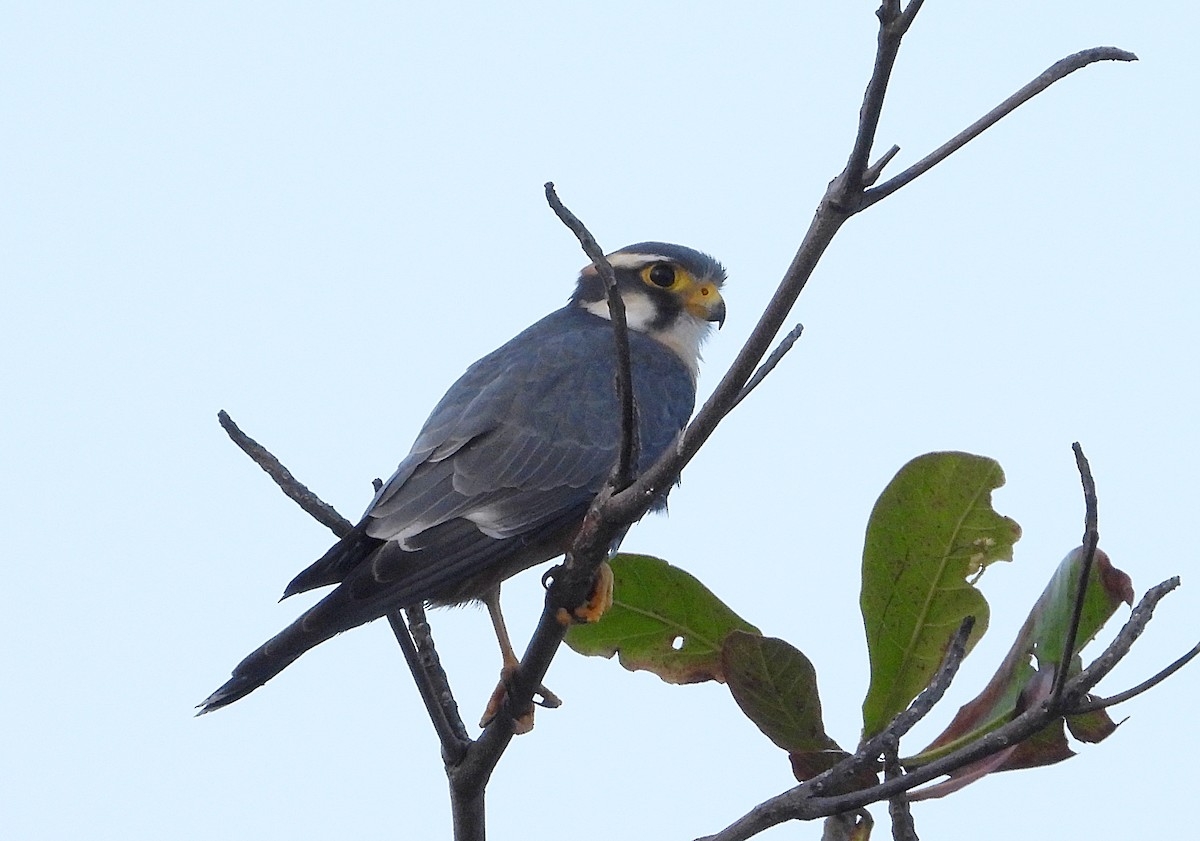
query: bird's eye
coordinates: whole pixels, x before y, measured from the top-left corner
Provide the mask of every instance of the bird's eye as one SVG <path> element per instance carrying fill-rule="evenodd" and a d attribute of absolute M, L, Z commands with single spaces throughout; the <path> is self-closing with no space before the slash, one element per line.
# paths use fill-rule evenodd
<path fill-rule="evenodd" d="M 669 288 L 676 282 L 676 272 L 673 266 L 665 263 L 657 263 L 650 267 L 646 275 L 647 279 L 652 283 L 662 288 Z"/>

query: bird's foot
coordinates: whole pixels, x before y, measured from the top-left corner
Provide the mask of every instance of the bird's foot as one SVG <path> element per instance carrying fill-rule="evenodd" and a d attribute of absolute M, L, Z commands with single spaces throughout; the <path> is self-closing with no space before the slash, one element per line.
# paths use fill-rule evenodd
<path fill-rule="evenodd" d="M 560 624 L 565 626 L 573 624 L 596 623 L 613 604 L 614 575 L 608 562 L 601 562 L 597 569 L 592 591 L 585 602 L 569 612 L 563 608 L 558 609 L 556 617 Z"/>
<path fill-rule="evenodd" d="M 480 722 L 480 727 L 487 727 L 500 713 L 504 706 L 507 698 L 515 687 L 515 679 L 519 664 L 515 662 L 502 667 L 500 680 L 490 697 Z M 534 704 L 551 709 L 561 706 L 561 699 L 543 685 L 539 685 L 535 691 L 534 699 L 526 709 L 513 716 L 514 735 L 519 735 L 530 732 L 534 725 Z"/>

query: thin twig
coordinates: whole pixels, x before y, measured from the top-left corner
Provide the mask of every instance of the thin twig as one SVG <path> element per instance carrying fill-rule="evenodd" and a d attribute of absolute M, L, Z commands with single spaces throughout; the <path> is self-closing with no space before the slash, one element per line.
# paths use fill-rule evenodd
<path fill-rule="evenodd" d="M 616 365 L 616 387 L 621 410 L 621 436 L 617 462 L 610 480 L 614 490 L 625 489 L 634 478 L 639 450 L 637 411 L 632 382 L 632 367 L 625 306 L 617 287 L 615 274 L 602 249 L 588 229 L 558 198 L 552 181 L 543 185 L 547 201 L 558 217 L 576 237 L 585 253 L 595 266 L 605 284 L 614 337 Z"/>
<path fill-rule="evenodd" d="M 422 700 L 441 744 L 443 761 L 449 766 L 458 764 L 466 753 L 470 742 L 461 738 L 452 725 L 440 700 L 439 694 L 423 664 L 409 630 L 399 610 L 392 610 L 387 613 L 387 619 L 412 674 Z"/>
<path fill-rule="evenodd" d="M 920 2 L 910 2 L 908 9 L 901 11 L 899 0 L 885 0 L 876 13 L 880 23 L 874 69 L 866 90 L 860 116 L 859 127 L 843 176 L 847 181 L 848 193 L 857 198 L 865 183 L 864 175 L 868 170 L 868 164 L 893 67 L 903 38 L 920 7 Z"/>
<path fill-rule="evenodd" d="M 1081 480 L 1085 503 L 1085 527 L 1083 542 L 1085 550 L 1078 577 L 1071 617 L 1068 625 L 1064 648 L 1055 676 L 1051 696 L 1056 703 L 1060 701 L 1073 658 L 1091 573 L 1099 541 L 1098 528 L 1098 501 L 1094 479 L 1087 459 L 1079 443 L 1075 442 L 1072 446 Z"/>
<path fill-rule="evenodd" d="M 815 794 L 840 790 L 845 783 L 856 779 L 861 771 L 873 765 L 884 751 L 889 741 L 897 743 L 905 735 L 938 704 L 951 684 L 966 655 L 968 642 L 975 623 L 974 616 L 967 616 L 951 639 L 939 668 L 927 687 L 881 731 L 865 741 L 854 754 L 811 780 L 810 785 Z"/>
<path fill-rule="evenodd" d="M 343 537 L 353 529 L 352 524 L 295 478 L 274 455 L 256 441 L 245 434 L 225 411 L 218 411 L 219 422 L 236 445 L 240 448 L 268 474 L 288 497 L 294 501 L 308 514 L 331 530 L 339 537 Z"/>
<path fill-rule="evenodd" d="M 741 403 L 773 370 L 790 350 L 801 335 L 804 329 L 803 324 L 798 324 L 786 334 L 777 346 L 738 393 L 735 398 L 731 410 Z"/>
<path fill-rule="evenodd" d="M 910 167 L 882 184 L 866 191 L 862 200 L 862 208 L 870 206 L 895 192 L 946 159 L 1017 108 L 1071 73 L 1088 65 L 1100 61 L 1137 61 L 1137 56 L 1130 52 L 1112 47 L 1096 47 L 1079 52 L 1058 61 L 1037 77 L 954 137 Z"/>
<path fill-rule="evenodd" d="M 883 170 L 887 165 L 900 151 L 900 147 L 894 144 L 881 158 L 865 170 L 863 177 L 863 188 L 872 186 L 878 179 L 881 175 Z"/>
<path fill-rule="evenodd" d="M 423 604 L 414 604 L 404 609 L 407 626 L 417 650 L 423 670 L 428 677 L 435 692 L 440 706 L 456 737 L 463 742 L 470 742 L 465 723 L 462 719 L 450 687 L 448 677 L 440 661 Z"/>
<path fill-rule="evenodd" d="M 1200 642 L 1188 652 L 1153 676 L 1134 687 L 1106 698 L 1093 698 L 1072 707 L 1070 714 L 1074 715 L 1087 713 L 1117 705 L 1133 698 L 1147 691 L 1172 675 L 1200 654 Z"/>
<path fill-rule="evenodd" d="M 1180 578 L 1175 576 L 1151 588 L 1131 613 L 1129 618 L 1105 650 L 1086 668 L 1069 682 L 1063 693 L 1062 704 L 1069 713 L 1115 665 L 1128 654 L 1129 650 L 1148 624 L 1159 601 L 1180 584 Z"/>
<path fill-rule="evenodd" d="M 889 798 L 889 813 L 892 823 L 892 833 L 894 841 L 919 841 L 912 816 L 909 799 L 906 792 L 901 791 Z M 888 739 L 884 746 L 884 781 L 896 780 L 904 775 L 898 757 L 898 743 L 896 739 Z"/>

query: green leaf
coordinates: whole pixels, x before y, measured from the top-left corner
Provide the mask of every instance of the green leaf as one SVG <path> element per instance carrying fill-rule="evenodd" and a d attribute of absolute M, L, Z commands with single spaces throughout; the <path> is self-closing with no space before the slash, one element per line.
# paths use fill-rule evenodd
<path fill-rule="evenodd" d="M 648 670 L 669 683 L 681 684 L 724 679 L 721 661 L 721 647 L 728 633 L 737 630 L 757 634 L 759 630 L 738 616 L 693 576 L 661 559 L 648 556 L 619 554 L 609 562 L 614 575 L 613 605 L 597 623 L 570 627 L 566 636 L 567 645 L 580 654 L 608 657 L 618 654 L 620 663 L 629 670 Z"/>
<path fill-rule="evenodd" d="M 1082 546 L 1071 551 L 1064 559 L 1031 612 L 1017 644 L 1032 643 L 1031 653 L 1037 658 L 1039 670 L 1055 667 L 1061 662 L 1078 589 L 1078 583 L 1086 552 Z M 1105 553 L 1097 549 L 1090 574 L 1075 645 L 1075 666 L 1070 671 L 1074 673 L 1079 671 L 1077 652 L 1092 640 L 1121 603 L 1132 605 L 1134 596 L 1131 580 L 1127 574 L 1113 566 Z"/>
<path fill-rule="evenodd" d="M 989 616 L 988 604 L 972 583 L 986 566 L 998 560 L 1011 560 L 1013 543 L 1021 536 L 1017 523 L 996 513 L 991 506 L 991 491 L 1003 485 L 1003 471 L 994 460 L 965 453 L 947 452 L 922 455 L 903 467 L 881 495 L 872 512 L 864 546 L 861 604 L 871 665 L 871 683 L 863 705 L 863 738 L 876 734 L 927 685 L 940 664 L 950 640 L 965 617 L 976 617 L 969 647 L 985 632 Z"/>
<path fill-rule="evenodd" d="M 723 670 L 730 690 L 736 702 L 751 721 L 775 744 L 786 751 L 804 753 L 838 748 L 824 730 L 814 668 L 806 655 L 783 640 L 734 630 L 726 637 L 721 654 Z"/>

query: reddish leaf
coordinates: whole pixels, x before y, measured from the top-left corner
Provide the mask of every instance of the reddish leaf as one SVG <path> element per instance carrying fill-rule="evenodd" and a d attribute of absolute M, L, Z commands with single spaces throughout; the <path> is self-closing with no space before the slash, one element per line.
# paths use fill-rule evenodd
<path fill-rule="evenodd" d="M 981 694 L 960 709 L 948 728 L 918 756 L 905 761 L 908 766 L 918 766 L 1011 720 L 1014 714 L 1048 697 L 1066 644 L 1066 638 L 1084 555 L 1082 546 L 1068 554 L 1035 605 L 999 669 Z M 1005 753 L 998 762 L 995 757 L 956 771 L 948 782 L 922 791 L 925 797 L 942 796 L 992 771 L 1013 770 L 1052 764 L 1073 756 L 1061 719 Z M 1090 641 L 1122 602 L 1132 603 L 1133 592 L 1129 576 L 1114 567 L 1104 552 L 1096 551 L 1070 669 L 1072 675 L 1082 668 L 1078 652 Z M 1116 726 L 1103 710 L 1071 718 L 1067 723 L 1074 735 L 1082 741 L 1100 741 L 1114 731 Z"/>

